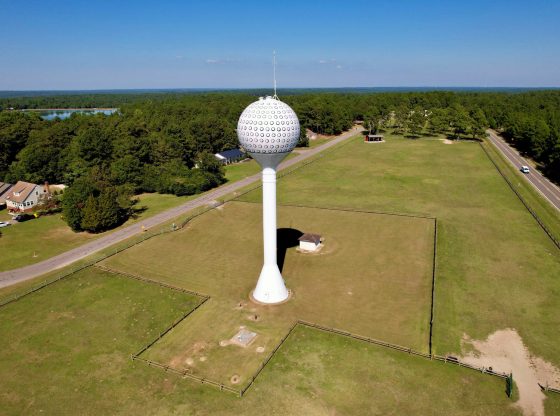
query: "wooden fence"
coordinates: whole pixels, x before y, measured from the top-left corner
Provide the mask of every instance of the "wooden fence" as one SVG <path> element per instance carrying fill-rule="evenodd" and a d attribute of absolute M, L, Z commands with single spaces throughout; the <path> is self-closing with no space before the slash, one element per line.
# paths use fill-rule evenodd
<path fill-rule="evenodd" d="M 169 366 L 154 361 L 148 360 L 131 354 L 131 359 L 145 363 L 149 366 L 158 368 L 168 372 L 174 373 L 181 376 L 181 377 L 190 379 L 199 383 L 212 386 L 217 388 L 222 391 L 230 392 L 240 396 L 242 395 L 241 391 L 223 384 L 219 382 L 209 379 L 192 374 L 186 370 L 179 370 Z"/>

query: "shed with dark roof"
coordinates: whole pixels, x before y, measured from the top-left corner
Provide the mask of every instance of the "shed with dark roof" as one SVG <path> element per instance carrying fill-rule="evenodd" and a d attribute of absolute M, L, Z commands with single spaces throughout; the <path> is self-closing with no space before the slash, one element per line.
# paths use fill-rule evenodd
<path fill-rule="evenodd" d="M 312 233 L 305 233 L 298 239 L 299 243 L 299 248 L 304 251 L 316 251 L 319 247 L 321 245 L 322 239 L 321 235 Z"/>
<path fill-rule="evenodd" d="M 364 137 L 364 141 L 367 143 L 379 143 L 384 142 L 384 136 L 380 134 L 368 134 Z"/>

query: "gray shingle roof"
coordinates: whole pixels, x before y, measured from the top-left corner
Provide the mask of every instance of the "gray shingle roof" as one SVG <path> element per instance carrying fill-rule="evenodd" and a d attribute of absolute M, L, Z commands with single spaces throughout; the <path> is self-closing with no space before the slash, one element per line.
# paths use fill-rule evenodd
<path fill-rule="evenodd" d="M 238 149 L 230 149 L 216 154 L 228 159 L 235 159 L 243 157 L 245 155 Z"/>
<path fill-rule="evenodd" d="M 320 244 L 321 240 L 321 235 L 310 233 L 304 233 L 298 240 L 299 241 L 316 243 L 314 244 Z"/>

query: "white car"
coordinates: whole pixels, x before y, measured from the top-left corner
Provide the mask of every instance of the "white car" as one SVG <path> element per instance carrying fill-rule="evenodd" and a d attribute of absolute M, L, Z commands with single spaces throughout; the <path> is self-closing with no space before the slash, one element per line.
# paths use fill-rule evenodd
<path fill-rule="evenodd" d="M 9 222 L 1 221 L 0 222 L 0 228 L 6 227 L 12 225 Z"/>
<path fill-rule="evenodd" d="M 525 174 L 529 174 L 530 172 L 530 170 L 528 166 L 524 165 L 520 168 L 520 171 Z"/>

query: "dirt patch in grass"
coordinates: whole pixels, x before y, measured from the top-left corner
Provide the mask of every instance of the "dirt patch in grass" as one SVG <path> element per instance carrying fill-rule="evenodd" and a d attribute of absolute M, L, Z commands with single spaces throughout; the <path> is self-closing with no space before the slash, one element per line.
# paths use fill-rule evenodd
<path fill-rule="evenodd" d="M 519 399 L 515 404 L 528 416 L 544 416 L 544 401 L 546 397 L 541 390 L 539 383 L 544 386 L 560 387 L 560 370 L 541 358 L 533 356 L 524 344 L 522 339 L 514 329 L 497 330 L 484 341 L 471 339 L 467 336 L 464 337 L 463 342 L 465 348 L 473 347 L 475 350 L 465 355 L 462 360 L 470 364 L 490 368 L 494 371 L 513 374 L 513 378 L 519 390 Z"/>
<path fill-rule="evenodd" d="M 181 353 L 173 357 L 170 361 L 170 365 L 177 368 L 187 368 L 193 366 L 197 357 L 202 362 L 206 361 L 206 358 L 203 354 L 208 347 L 208 344 L 204 342 L 195 342 L 192 346 Z"/>

